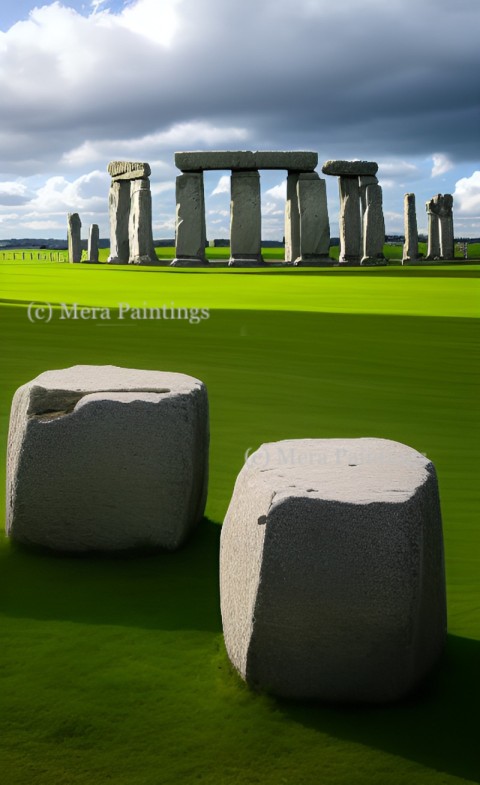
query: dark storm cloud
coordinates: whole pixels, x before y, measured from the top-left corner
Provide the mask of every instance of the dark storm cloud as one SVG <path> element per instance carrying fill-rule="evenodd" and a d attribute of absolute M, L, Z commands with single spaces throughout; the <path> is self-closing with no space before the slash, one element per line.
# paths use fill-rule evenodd
<path fill-rule="evenodd" d="M 87 19 L 56 5 L 42 10 L 35 19 L 0 38 L 4 77 L 2 88 L 4 115 L 3 137 L 8 149 L 3 171 L 29 167 L 38 170 L 84 141 L 138 137 L 181 123 L 205 119 L 219 126 L 237 124 L 249 130 L 253 139 L 276 147 L 314 145 L 336 155 L 423 155 L 439 149 L 455 160 L 476 160 L 478 155 L 480 49 L 478 45 L 478 4 L 465 0 L 452 8 L 447 2 L 394 2 L 339 0 L 335 3 L 310 0 L 224 3 L 216 0 L 185 0 L 174 5 L 181 19 L 170 49 L 116 24 L 114 15 L 102 25 L 98 16 Z"/>

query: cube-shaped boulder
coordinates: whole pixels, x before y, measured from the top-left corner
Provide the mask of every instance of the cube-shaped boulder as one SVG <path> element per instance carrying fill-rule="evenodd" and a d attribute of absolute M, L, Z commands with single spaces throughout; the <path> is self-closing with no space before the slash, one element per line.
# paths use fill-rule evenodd
<path fill-rule="evenodd" d="M 12 403 L 7 458 L 7 533 L 18 542 L 67 551 L 114 550 L 151 546 L 175 549 L 184 541 L 192 527 L 202 518 L 207 494 L 209 429 L 207 391 L 201 381 L 183 374 L 89 365 L 44 372 L 17 390 Z"/>
<path fill-rule="evenodd" d="M 401 443 L 375 438 L 356 439 L 304 439 L 265 444 L 249 457 L 238 477 L 221 535 L 220 570 L 221 611 L 227 652 L 238 673 L 252 686 L 285 697 L 346 702 L 384 702 L 401 698 L 416 686 L 440 657 L 446 634 L 446 609 L 442 525 L 435 467 L 424 455 Z"/>

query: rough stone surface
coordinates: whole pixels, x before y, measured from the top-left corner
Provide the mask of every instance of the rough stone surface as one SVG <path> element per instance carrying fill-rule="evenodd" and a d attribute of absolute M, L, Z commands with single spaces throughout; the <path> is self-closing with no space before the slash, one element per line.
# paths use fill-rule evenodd
<path fill-rule="evenodd" d="M 130 256 L 129 239 L 130 192 L 130 183 L 127 181 L 116 181 L 111 183 L 109 194 L 110 245 L 110 254 L 108 258 L 108 262 L 114 264 L 127 264 Z"/>
<path fill-rule="evenodd" d="M 426 204 L 426 208 L 428 219 L 428 239 L 426 260 L 440 259 L 440 227 L 439 216 L 432 208 L 433 200 L 429 200 Z"/>
<path fill-rule="evenodd" d="M 363 255 L 361 265 L 370 265 L 385 264 L 386 262 L 383 249 L 385 241 L 385 225 L 383 209 L 382 187 L 377 183 L 373 183 L 366 186 L 365 191 L 365 211 L 363 215 Z"/>
<path fill-rule="evenodd" d="M 427 458 L 405 445 L 382 439 L 290 440 L 262 446 L 245 464 L 238 477 L 221 533 L 220 566 L 221 609 L 226 647 L 233 665 L 250 685 L 285 697 L 354 702 L 385 702 L 403 697 L 423 678 L 441 654 L 446 632 L 445 585 L 440 507 L 434 466 Z"/>
<path fill-rule="evenodd" d="M 419 255 L 418 246 L 418 234 L 415 199 L 415 194 L 409 193 L 404 195 L 404 228 L 405 240 L 403 248 L 403 263 L 417 260 Z"/>
<path fill-rule="evenodd" d="M 208 407 L 206 389 L 200 380 L 181 374 L 120 368 L 112 366 L 75 366 L 70 368 L 43 373 L 17 390 L 12 403 L 7 458 L 7 533 L 18 542 L 66 551 L 113 550 L 151 545 L 173 549 L 179 546 L 202 516 L 206 497 L 208 461 Z"/>
<path fill-rule="evenodd" d="M 358 177 L 339 177 L 340 206 L 339 227 L 340 239 L 339 264 L 356 265 L 360 264 L 361 248 L 361 233 L 360 200 L 359 184 Z"/>
<path fill-rule="evenodd" d="M 244 172 L 233 171 L 231 177 L 231 209 L 230 224 L 231 266 L 247 266 L 262 264 L 261 247 L 261 218 L 260 177 L 258 171 Z"/>
<path fill-rule="evenodd" d="M 172 263 L 173 266 L 191 266 L 204 265 L 208 263 L 205 256 L 206 236 L 204 187 L 203 173 L 187 173 L 176 177 L 176 257 Z"/>
<path fill-rule="evenodd" d="M 285 212 L 285 262 L 294 262 L 300 254 L 300 219 L 297 192 L 297 188 L 299 173 L 295 172 L 290 172 L 287 177 L 287 182 Z"/>
<path fill-rule="evenodd" d="M 337 176 L 363 176 L 368 175 L 375 176 L 378 170 L 378 165 L 376 162 L 364 161 L 327 160 L 322 167 L 322 171 L 324 174 Z"/>
<path fill-rule="evenodd" d="M 113 180 L 129 180 L 147 178 L 151 175 L 151 169 L 149 164 L 144 162 L 113 161 L 108 164 L 108 171 Z"/>
<path fill-rule="evenodd" d="M 80 263 L 82 254 L 81 243 L 81 221 L 78 213 L 68 213 L 67 220 L 67 233 L 68 251 L 69 263 Z"/>
<path fill-rule="evenodd" d="M 313 171 L 318 163 L 318 154 L 314 152 L 294 151 L 217 151 L 202 152 L 193 151 L 189 152 L 175 152 L 175 165 L 183 171 L 220 170 L 228 169 L 232 170 L 285 169 L 293 171 Z"/>
<path fill-rule="evenodd" d="M 427 210 L 438 217 L 438 228 L 439 256 L 443 259 L 454 259 L 454 240 L 453 217 L 453 196 L 449 194 L 442 195 L 438 194 L 427 203 Z"/>
<path fill-rule="evenodd" d="M 99 258 L 99 226 L 96 224 L 92 224 L 89 230 L 89 234 L 87 252 L 88 260 L 91 262 L 98 262 Z"/>
<path fill-rule="evenodd" d="M 149 180 L 131 180 L 129 227 L 129 246 L 130 252 L 129 263 L 136 264 L 157 264 L 158 260 L 154 248 L 152 228 L 152 204 Z"/>
<path fill-rule="evenodd" d="M 325 180 L 320 178 L 316 172 L 309 174 L 300 174 L 298 179 L 297 190 L 300 224 L 300 251 L 294 265 L 334 265 L 333 260 L 329 259 L 330 233 Z"/>

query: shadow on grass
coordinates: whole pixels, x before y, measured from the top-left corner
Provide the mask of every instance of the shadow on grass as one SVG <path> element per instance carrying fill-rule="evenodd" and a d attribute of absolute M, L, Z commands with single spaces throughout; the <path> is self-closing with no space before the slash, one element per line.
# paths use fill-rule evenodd
<path fill-rule="evenodd" d="M 126 552 L 116 555 L 83 555 L 57 554 L 7 543 L 0 549 L 0 574 L 3 585 L 1 593 L 1 611 L 11 617 L 45 620 L 57 619 L 94 624 L 107 624 L 166 630 L 189 629 L 219 632 L 221 628 L 218 580 L 218 552 L 221 527 L 205 518 L 181 549 L 175 552 L 152 550 Z"/>
<path fill-rule="evenodd" d="M 428 767 L 476 782 L 480 782 L 479 726 L 480 687 L 479 671 L 480 657 L 480 641 L 449 635 L 445 653 L 441 663 L 416 695 L 401 703 L 385 707 L 342 707 L 316 704 L 297 704 L 292 701 L 277 700 L 278 707 L 289 718 L 303 725 L 342 739 L 358 743 L 412 760 Z"/>

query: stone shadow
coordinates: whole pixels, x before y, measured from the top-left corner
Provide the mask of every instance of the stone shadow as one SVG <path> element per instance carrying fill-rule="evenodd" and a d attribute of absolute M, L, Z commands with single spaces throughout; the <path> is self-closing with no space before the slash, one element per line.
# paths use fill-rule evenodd
<path fill-rule="evenodd" d="M 292 720 L 303 725 L 342 739 L 366 745 L 416 762 L 427 767 L 480 783 L 480 762 L 478 732 L 480 693 L 479 665 L 480 661 L 480 641 L 449 635 L 445 652 L 440 664 L 416 694 L 402 702 L 382 707 L 332 706 L 313 702 L 309 704 L 277 699 L 278 708 Z"/>
<path fill-rule="evenodd" d="M 0 579 L 3 585 L 0 594 L 0 611 L 11 617 L 45 620 L 64 620 L 93 624 L 114 624 L 148 629 L 221 631 L 218 578 L 218 554 L 221 526 L 204 518 L 184 546 L 175 552 L 153 549 L 126 551 L 114 555 L 98 554 L 76 555 L 29 548 L 9 543 L 5 544 L 0 551 Z"/>

